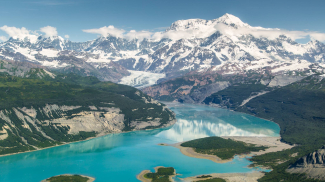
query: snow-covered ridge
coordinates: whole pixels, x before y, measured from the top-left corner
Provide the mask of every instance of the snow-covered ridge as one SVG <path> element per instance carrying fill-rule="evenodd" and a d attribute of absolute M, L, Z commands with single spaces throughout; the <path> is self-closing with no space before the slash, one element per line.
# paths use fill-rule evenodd
<path fill-rule="evenodd" d="M 178 76 L 194 70 L 204 70 L 216 67 L 223 67 L 231 65 L 233 70 L 229 69 L 228 74 L 233 74 L 240 70 L 257 70 L 268 65 L 275 72 L 286 70 L 301 70 L 308 69 L 311 63 L 325 64 L 325 44 L 315 40 L 305 44 L 299 44 L 294 41 L 297 37 L 306 35 L 299 32 L 291 32 L 273 28 L 253 27 L 243 22 L 237 17 L 226 13 L 221 17 L 213 20 L 193 19 L 176 21 L 163 32 L 156 32 L 146 38 L 134 38 L 108 35 L 100 37 L 95 40 L 84 42 L 72 42 L 57 36 L 40 36 L 35 41 L 16 39 L 12 38 L 0 44 L 0 59 L 30 61 L 50 68 L 61 69 L 68 69 L 77 67 L 81 69 L 87 68 L 86 75 L 99 71 L 105 73 L 113 73 L 119 75 L 114 81 L 120 80 L 121 76 L 118 72 L 123 71 L 127 75 L 126 70 L 141 71 L 164 74 L 168 77 Z M 134 79 L 134 73 L 125 83 L 134 84 L 148 76 L 138 74 L 134 83 L 129 81 Z"/>
<path fill-rule="evenodd" d="M 246 23 L 242 22 L 239 18 L 233 15 L 229 14 L 226 14 L 221 17 L 216 19 L 210 20 L 199 19 L 195 19 L 179 20 L 173 23 L 170 27 L 166 29 L 166 32 L 171 31 L 181 31 L 193 29 L 199 30 L 206 29 L 215 29 L 215 25 L 216 26 L 219 24 L 231 25 L 233 27 L 237 28 L 242 27 L 246 27 L 250 28 L 252 26 L 250 26 Z"/>

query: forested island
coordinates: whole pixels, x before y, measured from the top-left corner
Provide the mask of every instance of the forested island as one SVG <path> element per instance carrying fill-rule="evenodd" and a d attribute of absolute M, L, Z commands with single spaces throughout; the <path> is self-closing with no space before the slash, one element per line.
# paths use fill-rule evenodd
<path fill-rule="evenodd" d="M 194 148 L 195 152 L 203 154 L 213 155 L 217 156 L 223 160 L 231 159 L 232 158 L 236 155 L 248 154 L 255 151 L 265 150 L 267 147 L 262 146 L 258 146 L 251 144 L 243 143 L 245 142 L 235 141 L 230 139 L 226 139 L 219 137 L 214 136 L 216 137 L 209 137 L 197 139 L 185 142 L 180 145 L 183 147 L 189 147 Z"/>
<path fill-rule="evenodd" d="M 66 174 L 64 175 L 60 175 L 51 177 L 47 179 L 40 181 L 43 182 L 92 182 L 96 179 L 91 177 L 80 175 L 74 175 Z"/>

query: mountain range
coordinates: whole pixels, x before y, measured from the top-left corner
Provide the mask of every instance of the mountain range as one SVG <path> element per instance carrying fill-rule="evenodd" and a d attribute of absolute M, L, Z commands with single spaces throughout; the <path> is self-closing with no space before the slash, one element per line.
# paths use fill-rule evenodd
<path fill-rule="evenodd" d="M 64 72 L 74 72 L 78 74 L 89 76 L 95 76 L 102 80 L 118 82 L 124 77 L 129 76 L 129 79 L 145 79 L 143 78 L 134 78 L 129 70 L 163 74 L 167 78 L 154 77 L 162 81 L 181 76 L 191 71 L 204 71 L 213 68 L 217 70 L 224 70 L 227 66 L 227 74 L 234 74 L 252 69 L 256 70 L 268 66 L 278 67 L 275 71 L 286 70 L 300 70 L 309 69 L 310 64 L 317 64 L 321 66 L 325 63 L 325 47 L 324 43 L 314 40 L 304 44 L 300 44 L 291 39 L 289 35 L 281 34 L 273 37 L 267 36 L 267 32 L 273 29 L 251 26 L 243 22 L 237 17 L 226 13 L 221 17 L 213 20 L 193 19 L 176 21 L 163 32 L 158 32 L 152 37 L 144 39 L 116 37 L 111 35 L 103 36 L 91 41 L 83 42 L 74 42 L 66 40 L 59 36 L 46 37 L 41 35 L 35 40 L 27 37 L 23 40 L 11 38 L 7 41 L 0 44 L 0 59 L 7 60 L 26 61 Z"/>
<path fill-rule="evenodd" d="M 267 166 L 274 169 L 259 180 L 262 181 L 306 181 L 305 176 L 293 175 L 297 170 L 286 172 L 290 166 L 299 168 L 311 161 L 318 161 L 312 156 L 325 142 L 324 126 L 325 72 L 325 44 L 315 39 L 305 44 L 300 44 L 294 41 L 295 37 L 288 32 L 275 29 L 251 26 L 232 15 L 226 14 L 221 17 L 213 20 L 193 19 L 176 21 L 163 32 L 157 32 L 146 38 L 117 37 L 112 35 L 102 36 L 88 42 L 73 42 L 58 36 L 25 37 L 24 39 L 12 38 L 0 44 L 0 80 L 1 100 L 0 109 L 0 154 L 27 151 L 84 139 L 106 133 L 165 127 L 175 123 L 175 115 L 163 105 L 153 99 L 189 103 L 197 103 L 211 105 L 246 113 L 276 122 L 280 127 L 281 141 L 295 145 L 292 149 L 252 157 L 253 164 Z M 141 91 L 131 87 L 114 83 L 130 85 L 141 89 Z M 81 124 L 73 122 L 79 120 Z"/>

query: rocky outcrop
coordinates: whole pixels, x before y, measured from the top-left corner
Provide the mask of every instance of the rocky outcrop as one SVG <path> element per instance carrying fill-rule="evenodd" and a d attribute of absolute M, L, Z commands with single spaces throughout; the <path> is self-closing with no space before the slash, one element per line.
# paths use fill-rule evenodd
<path fill-rule="evenodd" d="M 307 155 L 301 158 L 294 164 L 289 167 L 286 171 L 290 173 L 304 173 L 308 176 L 306 177 L 313 178 L 323 180 L 325 180 L 325 146 L 322 147 L 322 148 Z"/>
<path fill-rule="evenodd" d="M 32 107 L 30 108 L 12 108 L 12 110 L 4 110 L 0 111 L 0 119 L 5 121 L 2 133 L 0 140 L 5 140 L 8 136 L 7 129 L 18 131 L 13 133 L 15 135 L 20 136 L 20 128 L 18 123 L 20 123 L 23 128 L 27 129 L 32 132 L 34 129 L 42 135 L 42 136 L 51 140 L 56 140 L 48 135 L 46 130 L 44 130 L 44 126 L 54 126 L 53 130 L 58 130 L 55 132 L 61 132 L 61 128 L 67 128 L 67 134 L 75 135 L 82 131 L 87 132 L 94 132 L 98 134 L 96 135 L 107 133 L 117 132 L 121 132 L 125 128 L 124 121 L 124 114 L 120 114 L 120 109 L 116 108 L 102 108 L 98 111 L 86 110 L 77 111 L 82 106 L 66 106 L 50 105 L 46 105 L 45 107 L 36 109 Z"/>

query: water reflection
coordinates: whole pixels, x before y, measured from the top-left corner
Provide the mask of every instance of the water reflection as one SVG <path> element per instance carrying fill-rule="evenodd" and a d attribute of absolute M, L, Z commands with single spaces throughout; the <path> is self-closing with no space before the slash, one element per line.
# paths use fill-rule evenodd
<path fill-rule="evenodd" d="M 177 123 L 170 130 L 164 131 L 156 135 L 158 137 L 166 138 L 175 141 L 179 142 L 184 141 L 211 136 L 265 136 L 264 134 L 260 134 L 252 133 L 251 132 L 240 129 L 237 128 L 230 124 L 226 123 L 216 123 L 206 122 L 194 120 L 190 121 L 181 119 L 179 119 Z"/>
<path fill-rule="evenodd" d="M 165 138 L 170 140 L 179 142 L 184 141 L 211 136 L 278 136 L 279 131 L 277 126 L 274 123 L 244 114 L 230 111 L 228 110 L 210 107 L 199 105 L 186 105 L 177 103 L 165 103 L 174 111 L 176 112 L 178 120 L 176 124 L 169 130 L 163 131 L 156 135 L 158 137 Z"/>

